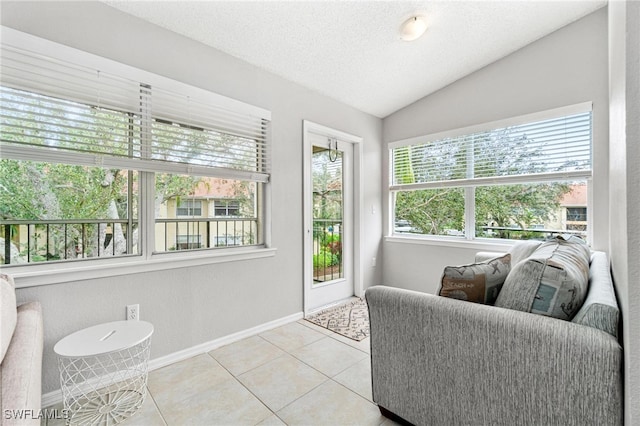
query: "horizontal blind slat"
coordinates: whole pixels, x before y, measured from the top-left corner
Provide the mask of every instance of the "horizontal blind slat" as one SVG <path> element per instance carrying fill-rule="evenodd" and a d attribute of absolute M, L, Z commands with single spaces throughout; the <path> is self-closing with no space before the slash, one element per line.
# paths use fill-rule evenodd
<path fill-rule="evenodd" d="M 48 151 L 53 159 L 71 158 L 77 162 L 111 161 L 161 171 L 180 171 L 188 174 L 197 169 L 202 176 L 230 176 L 267 181 L 270 168 L 269 124 L 268 113 L 248 105 L 185 85 L 173 85 L 189 95 L 159 87 L 160 77 L 149 75 L 153 84 L 103 72 L 95 67 L 71 63 L 2 43 L 0 75 L 0 99 L 2 106 L 0 117 L 3 151 L 15 153 L 15 149 Z"/>
<path fill-rule="evenodd" d="M 392 186 L 412 184 L 450 185 L 444 182 L 460 182 L 474 178 L 511 177 L 515 180 L 524 175 L 590 170 L 591 166 L 591 112 L 587 112 L 565 117 L 559 117 L 533 123 L 527 123 L 513 127 L 477 132 L 473 134 L 435 140 L 425 143 L 398 146 L 391 149 L 392 173 Z"/>

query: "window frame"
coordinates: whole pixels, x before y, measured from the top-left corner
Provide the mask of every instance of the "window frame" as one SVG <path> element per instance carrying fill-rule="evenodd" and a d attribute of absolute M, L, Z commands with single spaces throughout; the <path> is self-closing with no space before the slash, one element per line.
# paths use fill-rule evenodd
<path fill-rule="evenodd" d="M 587 207 L 579 206 L 566 206 L 567 213 L 567 221 L 576 222 L 588 222 L 589 214 L 588 216 L 588 211 Z M 575 212 L 571 212 L 572 217 L 569 219 L 570 214 L 570 210 L 578 210 L 576 209 L 580 209 L 580 213 Z M 584 213 L 581 211 L 584 210 Z"/>
<path fill-rule="evenodd" d="M 202 209 L 203 199 L 198 199 L 187 198 L 183 199 L 176 203 L 176 212 L 175 217 L 202 217 Z M 186 209 L 187 213 L 185 214 L 180 212 L 181 209 L 184 210 Z M 188 207 L 181 207 L 184 203 Z M 199 206 L 195 207 L 196 204 L 199 204 Z M 198 211 L 198 214 L 194 214 Z"/>
<path fill-rule="evenodd" d="M 238 213 L 240 212 L 240 202 L 235 199 L 223 199 L 217 198 L 213 200 L 213 208 L 214 212 L 213 217 L 240 217 L 240 214 L 229 214 L 230 207 L 229 204 L 234 203 L 235 205 L 231 207 Z M 225 214 L 219 215 L 217 210 L 223 208 L 225 209 Z M 224 203 L 224 207 L 219 207 L 218 208 L 218 203 Z"/>
<path fill-rule="evenodd" d="M 470 135 L 481 132 L 583 113 L 591 112 L 591 130 L 590 152 L 593 157 L 593 111 L 592 102 L 581 103 L 489 122 L 396 141 L 388 143 L 388 187 L 389 213 L 386 229 L 385 241 L 394 242 L 408 242 L 418 244 L 433 244 L 460 247 L 476 246 L 480 249 L 497 249 L 507 244 L 511 245 L 516 240 L 484 237 L 476 237 L 475 198 L 475 188 L 490 185 L 534 184 L 548 182 L 567 182 L 573 179 L 579 179 L 586 182 L 588 194 L 592 192 L 593 163 L 588 171 L 549 173 L 543 173 L 536 175 L 518 175 L 499 178 L 500 183 L 494 183 L 495 178 L 462 179 L 454 181 L 433 182 L 410 184 L 416 189 L 462 188 L 464 192 L 464 219 L 465 223 L 464 236 L 457 236 L 422 234 L 405 234 L 395 232 L 395 214 L 396 196 L 398 192 L 412 190 L 405 188 L 410 185 L 399 185 L 394 184 L 393 149 L 401 147 L 423 144 L 427 142 Z M 593 233 L 592 215 L 587 214 L 587 239 L 592 241 Z M 587 211 L 592 210 L 592 197 L 587 198 Z"/>
<path fill-rule="evenodd" d="M 96 166 L 126 168 L 139 172 L 139 183 L 138 218 L 140 230 L 139 253 L 115 257 L 48 262 L 14 265 L 2 265 L 3 270 L 15 277 L 17 288 L 60 283 L 75 280 L 84 280 L 138 273 L 240 260 L 247 260 L 274 256 L 277 250 L 271 246 L 271 188 L 270 179 L 263 180 L 263 202 L 257 214 L 260 219 L 263 244 L 254 246 L 234 247 L 220 249 L 190 250 L 154 253 L 154 173 L 169 173 L 201 175 L 204 166 L 184 164 L 167 165 L 166 169 L 154 171 L 153 166 L 143 159 L 138 163 L 143 167 L 132 168 L 126 159 L 95 154 L 89 154 Z M 231 111 L 235 114 L 261 117 L 265 123 L 264 137 L 269 144 L 271 139 L 270 111 L 197 87 L 105 58 L 9 28 L 0 25 L 3 44 L 66 62 L 94 68 L 103 72 L 152 85 Z M 86 163 L 88 154 L 69 151 L 48 150 L 27 146 L 8 146 L 3 143 L 3 152 L 11 152 L 6 158 L 41 162 Z M 239 173 L 230 170 L 226 178 L 246 179 L 247 172 Z M 251 173 L 257 179 L 265 179 L 258 173 Z"/>

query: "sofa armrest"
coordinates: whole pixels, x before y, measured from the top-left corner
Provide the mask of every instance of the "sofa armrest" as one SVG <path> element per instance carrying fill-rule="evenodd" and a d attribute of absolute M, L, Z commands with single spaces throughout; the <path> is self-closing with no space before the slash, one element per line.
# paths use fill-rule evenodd
<path fill-rule="evenodd" d="M 2 424 L 7 426 L 14 425 L 40 425 L 40 421 L 37 417 L 41 408 L 41 388 L 43 341 L 43 325 L 41 307 L 38 302 L 31 302 L 18 306 L 16 328 L 4 359 L 0 365 L 1 389 L 1 406 Z"/>
<path fill-rule="evenodd" d="M 370 313 L 373 398 L 380 406 L 415 424 L 517 424 L 521 425 L 560 424 L 622 424 L 622 349 L 614 337 L 596 329 L 547 317 L 378 285 L 367 290 L 366 295 Z"/>

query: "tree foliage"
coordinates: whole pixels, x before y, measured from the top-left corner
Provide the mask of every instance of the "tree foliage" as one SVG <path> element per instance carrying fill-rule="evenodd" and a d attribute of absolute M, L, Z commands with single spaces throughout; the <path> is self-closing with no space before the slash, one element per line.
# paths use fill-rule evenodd
<path fill-rule="evenodd" d="M 334 219 L 341 220 L 343 215 L 342 190 L 342 160 L 341 153 L 338 153 L 338 157 L 335 162 L 330 161 L 329 154 L 329 150 L 314 152 L 312 160 L 313 209 L 314 219 Z"/>
<path fill-rule="evenodd" d="M 119 170 L 73 165 L 0 159 L 0 216 L 4 219 L 33 220 L 76 219 L 80 218 L 89 219 L 115 219 L 127 216 L 127 189 L 128 175 Z M 118 214 L 117 218 L 108 215 L 110 202 L 115 202 Z"/>
<path fill-rule="evenodd" d="M 453 231 L 464 229 L 464 190 L 460 188 L 448 188 L 446 189 L 432 189 L 401 192 L 396 194 L 396 222 L 405 221 L 416 232 L 424 234 L 445 235 Z"/>

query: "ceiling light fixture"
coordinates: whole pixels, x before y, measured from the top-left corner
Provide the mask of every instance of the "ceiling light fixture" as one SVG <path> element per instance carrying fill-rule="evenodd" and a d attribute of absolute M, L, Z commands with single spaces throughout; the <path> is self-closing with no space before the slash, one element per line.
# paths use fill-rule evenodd
<path fill-rule="evenodd" d="M 401 36 L 402 40 L 407 41 L 412 41 L 417 39 L 424 34 L 427 28 L 427 24 L 424 17 L 420 16 L 414 16 L 409 19 L 403 23 L 400 29 Z"/>

